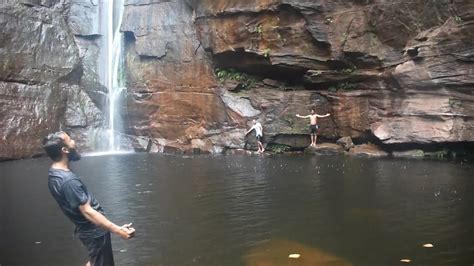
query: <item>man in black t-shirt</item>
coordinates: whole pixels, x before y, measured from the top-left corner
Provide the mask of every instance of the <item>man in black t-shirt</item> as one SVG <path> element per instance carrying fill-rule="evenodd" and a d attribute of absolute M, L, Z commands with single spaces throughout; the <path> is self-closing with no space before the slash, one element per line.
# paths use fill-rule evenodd
<path fill-rule="evenodd" d="M 79 160 L 80 156 L 75 147 L 75 142 L 66 132 L 57 132 L 48 135 L 43 141 L 43 147 L 48 155 L 53 161 L 53 163 L 49 171 L 49 179 L 48 184 L 50 192 L 55 199 L 63 213 L 75 224 L 75 236 L 78 237 L 87 250 L 89 255 L 89 260 L 86 265 L 97 266 L 113 266 L 114 262 L 110 237 L 110 231 L 125 239 L 131 239 L 134 235 L 135 229 L 130 226 L 133 224 L 126 224 L 120 227 L 107 219 L 104 215 L 104 211 L 96 199 L 88 190 L 80 178 L 69 169 L 69 162 Z"/>

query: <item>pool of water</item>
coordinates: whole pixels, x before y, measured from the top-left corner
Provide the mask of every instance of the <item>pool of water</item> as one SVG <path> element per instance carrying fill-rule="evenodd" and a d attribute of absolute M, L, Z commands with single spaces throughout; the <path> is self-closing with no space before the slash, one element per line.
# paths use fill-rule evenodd
<path fill-rule="evenodd" d="M 136 237 L 128 242 L 113 236 L 113 248 L 117 265 L 220 265 L 358 265 L 362 266 L 401 265 L 401 259 L 409 259 L 412 265 L 474 265 L 474 165 L 470 163 L 391 159 L 373 159 L 338 156 L 201 156 L 189 157 L 143 154 L 125 154 L 93 157 L 86 157 L 71 166 L 79 174 L 104 207 L 109 218 L 119 224 L 133 222 L 137 230 Z M 0 249 L 0 265 L 83 265 L 87 256 L 80 244 L 72 235 L 73 226 L 63 215 L 49 194 L 47 186 L 47 171 L 51 162 L 46 158 L 0 163 Z M 299 258 L 289 258 L 289 254 L 300 254 Z M 424 248 L 423 244 L 432 244 L 433 248 Z"/>

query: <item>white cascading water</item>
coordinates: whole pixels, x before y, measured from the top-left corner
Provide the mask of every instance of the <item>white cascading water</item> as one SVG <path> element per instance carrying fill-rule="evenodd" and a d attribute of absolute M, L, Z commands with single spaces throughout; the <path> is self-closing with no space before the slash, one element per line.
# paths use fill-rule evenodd
<path fill-rule="evenodd" d="M 124 7 L 123 0 L 106 0 L 107 16 L 107 28 L 106 37 L 107 41 L 106 50 L 107 48 L 106 77 L 106 86 L 108 89 L 108 103 L 109 107 L 108 122 L 108 151 L 115 151 L 120 150 L 120 135 L 121 119 L 119 106 L 122 94 L 125 89 L 122 74 L 122 51 L 123 35 L 120 31 L 120 26 L 122 22 L 122 18 Z"/>

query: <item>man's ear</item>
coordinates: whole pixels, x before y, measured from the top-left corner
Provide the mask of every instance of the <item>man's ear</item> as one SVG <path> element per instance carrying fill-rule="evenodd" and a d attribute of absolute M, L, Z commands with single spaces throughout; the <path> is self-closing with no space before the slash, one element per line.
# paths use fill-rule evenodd
<path fill-rule="evenodd" d="M 62 152 L 67 153 L 69 153 L 69 148 L 65 147 L 63 147 L 61 148 Z"/>

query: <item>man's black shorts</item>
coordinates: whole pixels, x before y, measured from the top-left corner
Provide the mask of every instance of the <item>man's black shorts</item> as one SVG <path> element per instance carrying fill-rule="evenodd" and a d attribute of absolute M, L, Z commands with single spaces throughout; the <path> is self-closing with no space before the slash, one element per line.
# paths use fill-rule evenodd
<path fill-rule="evenodd" d="M 310 134 L 316 134 L 318 132 L 319 126 L 320 125 L 310 125 Z"/>
<path fill-rule="evenodd" d="M 260 142 L 262 141 L 262 135 L 256 135 L 256 140 Z"/>
<path fill-rule="evenodd" d="M 92 266 L 114 266 L 114 260 L 112 250 L 110 234 L 108 231 L 104 236 L 96 238 L 80 238 L 80 240 L 86 249 L 89 255 L 89 260 Z"/>

